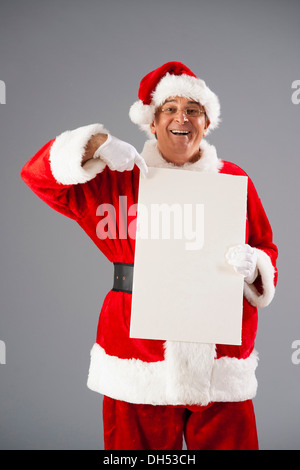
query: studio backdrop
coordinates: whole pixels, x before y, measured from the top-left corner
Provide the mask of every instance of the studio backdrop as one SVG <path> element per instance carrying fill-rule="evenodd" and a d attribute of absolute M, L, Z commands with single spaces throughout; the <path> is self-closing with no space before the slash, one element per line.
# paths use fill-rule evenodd
<path fill-rule="evenodd" d="M 260 358 L 257 372 L 258 392 L 254 402 L 261 449 L 300 449 L 300 414 L 299 399 L 300 377 L 299 264 L 299 136 L 300 114 L 299 26 L 300 4 L 295 0 L 240 1 L 236 0 L 151 0 L 70 1 L 1 0 L 0 41 L 1 263 L 0 370 L 0 449 L 103 449 L 102 418 L 102 396 L 89 390 L 86 386 L 91 347 L 95 341 L 99 312 L 105 296 L 112 286 L 113 267 L 74 221 L 50 209 L 32 193 L 19 177 L 22 167 L 43 145 L 64 131 L 91 123 L 101 122 L 112 134 L 142 150 L 146 136 L 130 120 L 128 114 L 131 104 L 136 101 L 139 83 L 145 74 L 168 61 L 181 61 L 208 83 L 218 96 L 221 104 L 221 124 L 206 139 L 216 147 L 219 158 L 234 162 L 246 171 L 255 184 L 273 229 L 274 241 L 279 249 L 278 267 L 279 275 L 275 297 L 270 306 L 260 311 L 256 347 Z"/>

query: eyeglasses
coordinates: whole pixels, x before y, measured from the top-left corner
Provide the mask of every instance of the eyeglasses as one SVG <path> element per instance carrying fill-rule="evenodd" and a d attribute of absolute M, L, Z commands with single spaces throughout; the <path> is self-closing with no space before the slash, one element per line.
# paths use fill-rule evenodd
<path fill-rule="evenodd" d="M 198 117 L 202 114 L 206 114 L 205 110 L 204 110 L 198 106 L 194 106 L 192 105 L 188 106 L 181 110 L 180 108 L 175 105 L 169 105 L 169 104 L 160 108 L 159 111 L 166 115 L 175 115 L 180 111 L 184 113 L 187 117 Z"/>

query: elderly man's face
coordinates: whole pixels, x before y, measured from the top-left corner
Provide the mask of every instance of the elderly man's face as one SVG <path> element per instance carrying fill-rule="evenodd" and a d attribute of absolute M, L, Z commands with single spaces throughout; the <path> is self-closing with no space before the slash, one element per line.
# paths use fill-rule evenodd
<path fill-rule="evenodd" d="M 159 151 L 166 160 L 177 165 L 182 165 L 187 162 L 196 162 L 200 157 L 199 148 L 201 140 L 205 135 L 209 125 L 209 121 L 204 112 L 199 114 L 203 109 L 201 105 L 193 100 L 181 97 L 170 97 L 165 102 L 156 112 L 155 118 L 150 127 L 152 133 L 156 134 Z"/>

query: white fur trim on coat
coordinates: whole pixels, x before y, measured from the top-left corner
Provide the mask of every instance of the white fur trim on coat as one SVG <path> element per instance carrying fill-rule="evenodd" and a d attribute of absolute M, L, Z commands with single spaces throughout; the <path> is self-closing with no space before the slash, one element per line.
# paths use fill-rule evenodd
<path fill-rule="evenodd" d="M 57 182 L 65 185 L 83 183 L 87 182 L 94 178 L 97 174 L 103 171 L 106 165 L 102 160 L 96 159 L 88 161 L 82 167 L 82 158 L 87 144 L 91 137 L 99 133 L 108 134 L 109 132 L 104 128 L 102 124 L 92 124 L 72 130 L 65 131 L 56 138 L 50 150 L 50 164 L 52 173 Z"/>
<path fill-rule="evenodd" d="M 274 280 L 275 271 L 270 258 L 265 252 L 259 249 L 255 248 L 257 255 L 257 268 L 262 280 L 263 292 L 264 293 L 260 294 L 255 287 L 255 284 L 250 284 L 244 283 L 244 295 L 250 304 L 258 308 L 262 308 L 268 306 L 271 302 L 273 298 L 275 293 L 275 289 Z"/>
<path fill-rule="evenodd" d="M 254 398 L 257 390 L 257 381 L 255 375 L 258 359 L 256 350 L 246 359 L 231 358 L 227 357 L 215 359 L 215 346 L 192 343 L 166 342 L 166 351 L 165 360 L 147 363 L 137 359 L 122 359 L 106 354 L 103 348 L 95 343 L 91 351 L 91 359 L 87 385 L 91 390 L 115 399 L 133 403 L 159 405 L 206 405 L 212 401 L 233 402 L 242 401 Z"/>
<path fill-rule="evenodd" d="M 165 160 L 162 156 L 158 149 L 157 142 L 156 140 L 150 140 L 146 141 L 141 155 L 144 159 L 147 165 L 150 167 L 164 168 L 181 169 L 193 171 L 199 171 L 213 173 L 218 173 L 223 166 L 223 162 L 217 156 L 216 148 L 212 145 L 207 142 L 206 140 L 202 139 L 200 146 L 201 158 L 194 163 L 186 163 L 182 166 L 178 166 L 172 163 Z"/>

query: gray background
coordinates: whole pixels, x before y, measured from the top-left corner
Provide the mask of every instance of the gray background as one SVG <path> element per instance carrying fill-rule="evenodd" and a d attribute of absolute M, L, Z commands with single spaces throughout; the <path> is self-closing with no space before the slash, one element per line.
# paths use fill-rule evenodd
<path fill-rule="evenodd" d="M 299 138 L 300 106 L 292 103 L 292 81 L 299 79 L 299 28 L 300 4 L 296 1 L 184 0 L 120 0 L 98 1 L 54 0 L 50 2 L 29 0 L 2 0 L 0 24 L 0 79 L 6 83 L 6 104 L 0 104 L 1 186 L 1 303 L 0 340 L 5 341 L 7 356 L 5 365 L 0 365 L 0 449 L 102 449 L 101 396 L 86 388 L 90 348 L 94 344 L 99 312 L 105 295 L 111 287 L 112 267 L 80 228 L 72 221 L 50 209 L 25 186 L 19 175 L 22 166 L 43 144 L 63 131 L 94 122 L 101 122 L 116 136 L 132 143 L 140 151 L 146 136 L 128 119 L 129 106 L 136 100 L 140 79 L 151 70 L 170 60 L 182 61 L 207 82 L 220 98 L 222 109 L 222 125 L 207 138 L 217 149 L 220 158 L 234 162 L 243 168 L 253 179 L 273 228 L 275 241 L 280 249 L 279 265 L 280 275 L 276 296 L 272 304 L 259 312 L 259 330 L 256 346 L 261 356 L 258 370 L 259 390 L 254 401 L 261 449 L 298 449 L 300 445 L 299 406 L 300 367 L 291 363 L 292 342 L 300 337 L 298 296 L 299 286 Z"/>

